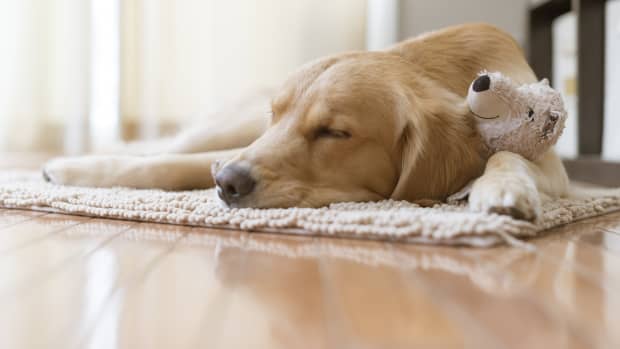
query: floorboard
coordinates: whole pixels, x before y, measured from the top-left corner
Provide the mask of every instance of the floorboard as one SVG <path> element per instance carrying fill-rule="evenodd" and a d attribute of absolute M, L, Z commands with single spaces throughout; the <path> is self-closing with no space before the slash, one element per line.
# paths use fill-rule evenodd
<path fill-rule="evenodd" d="M 241 347 L 288 348 L 408 348 L 413 347 L 436 348 L 537 348 L 558 347 L 569 348 L 616 347 L 620 346 L 620 213 L 582 221 L 552 230 L 545 237 L 529 240 L 535 251 L 505 246 L 487 249 L 437 247 L 339 239 L 299 237 L 119 221 L 12 210 L 0 210 L 0 326 L 0 348 L 64 347 L 149 348 L 230 348 Z"/>

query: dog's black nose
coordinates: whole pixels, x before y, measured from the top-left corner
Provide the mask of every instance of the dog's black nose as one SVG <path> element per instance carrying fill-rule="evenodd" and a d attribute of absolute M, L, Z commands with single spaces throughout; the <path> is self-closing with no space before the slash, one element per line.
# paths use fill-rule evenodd
<path fill-rule="evenodd" d="M 489 76 L 487 75 L 482 75 L 477 78 L 474 82 L 472 87 L 475 92 L 482 92 L 487 90 L 491 87 L 490 86 L 491 81 Z"/>
<path fill-rule="evenodd" d="M 227 203 L 230 203 L 238 200 L 246 196 L 252 192 L 256 183 L 247 169 L 237 165 L 228 165 L 218 172 L 215 177 L 215 182 L 217 186 L 218 196 Z"/>

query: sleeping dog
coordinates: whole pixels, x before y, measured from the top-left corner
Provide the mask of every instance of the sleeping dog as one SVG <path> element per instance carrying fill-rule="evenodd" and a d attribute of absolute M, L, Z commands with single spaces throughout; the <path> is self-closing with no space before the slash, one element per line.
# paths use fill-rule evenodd
<path fill-rule="evenodd" d="M 44 177 L 57 184 L 103 187 L 120 186 L 174 190 L 216 187 L 219 197 L 230 207 L 317 207 L 339 201 L 374 201 L 389 198 L 428 205 L 443 201 L 475 178 L 469 196 L 469 204 L 472 210 L 508 214 L 521 219 L 534 220 L 540 212 L 541 199 L 565 196 L 569 181 L 560 160 L 552 149 L 533 162 L 511 152 L 487 153 L 473 123 L 473 117 L 465 101 L 469 85 L 481 70 L 501 72 L 519 84 L 537 82 L 536 77 L 515 40 L 497 28 L 484 24 L 468 24 L 448 28 L 411 39 L 380 52 L 349 52 L 326 57 L 307 64 L 289 77 L 282 87 L 180 134 L 176 138 L 157 144 L 155 154 L 140 156 L 129 153 L 54 159 L 44 166 Z M 270 116 L 260 111 L 263 104 L 269 106 Z"/>

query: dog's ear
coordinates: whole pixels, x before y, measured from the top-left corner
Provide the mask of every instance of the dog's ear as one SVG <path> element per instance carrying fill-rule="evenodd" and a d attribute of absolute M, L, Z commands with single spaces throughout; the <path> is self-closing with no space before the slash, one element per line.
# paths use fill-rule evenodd
<path fill-rule="evenodd" d="M 413 123 L 408 122 L 405 126 L 400 137 L 398 146 L 400 151 L 400 157 L 401 161 L 400 166 L 400 171 L 397 183 L 390 197 L 391 199 L 412 201 L 412 195 L 410 195 L 412 191 L 412 181 L 414 177 L 413 173 L 417 160 L 420 156 L 423 144 L 418 144 Z"/>
<path fill-rule="evenodd" d="M 432 149 L 433 145 L 427 142 L 437 142 L 437 140 L 430 140 L 429 133 L 420 128 L 411 122 L 406 125 L 400 138 L 399 145 L 401 157 L 400 171 L 398 180 L 390 198 L 396 200 L 403 200 L 416 203 L 424 207 L 433 205 L 439 201 L 434 193 L 438 187 L 437 180 L 442 177 L 439 173 L 434 177 L 434 167 L 442 160 L 429 158 L 430 153 L 435 153 Z"/>
<path fill-rule="evenodd" d="M 401 162 L 399 177 L 390 198 L 396 200 L 404 200 L 412 202 L 432 202 L 443 201 L 451 194 L 459 190 L 472 178 L 480 173 L 481 163 L 480 153 L 476 146 L 481 145 L 473 124 L 468 114 L 468 108 L 465 102 L 452 94 L 444 93 L 441 97 L 423 100 L 418 100 L 415 109 L 410 110 L 398 144 Z"/>

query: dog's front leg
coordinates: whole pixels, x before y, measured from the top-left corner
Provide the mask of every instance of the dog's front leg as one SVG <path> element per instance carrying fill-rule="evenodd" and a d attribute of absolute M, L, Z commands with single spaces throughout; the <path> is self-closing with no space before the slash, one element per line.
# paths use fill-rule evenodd
<path fill-rule="evenodd" d="M 218 161 L 234 157 L 241 149 L 193 154 L 173 154 L 149 156 L 131 156 L 113 155 L 70 157 L 53 159 L 44 166 L 43 175 L 49 182 L 67 185 L 97 187 L 114 187 L 119 186 L 146 189 L 153 188 L 171 190 L 196 189 L 214 187 L 214 182 L 211 172 L 211 166 Z"/>
<path fill-rule="evenodd" d="M 515 218 L 533 221 L 541 215 L 541 203 L 543 199 L 561 197 L 566 195 L 568 187 L 568 178 L 560 160 L 552 149 L 535 161 L 530 161 L 519 155 L 505 151 L 496 153 L 489 158 L 483 175 L 474 182 L 469 198 L 469 207 L 476 211 L 496 213 L 509 215 Z"/>

